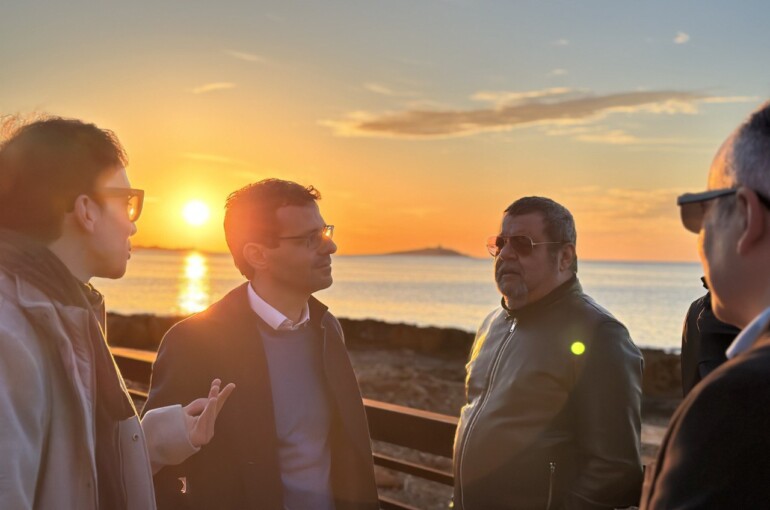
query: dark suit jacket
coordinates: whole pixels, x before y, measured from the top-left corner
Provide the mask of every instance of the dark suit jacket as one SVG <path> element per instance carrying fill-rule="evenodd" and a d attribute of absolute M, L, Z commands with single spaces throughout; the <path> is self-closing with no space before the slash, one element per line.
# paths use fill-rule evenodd
<path fill-rule="evenodd" d="M 181 465 L 164 467 L 154 478 L 159 509 L 244 510 L 283 510 L 282 492 L 272 395 L 266 357 L 259 333 L 259 318 L 248 305 L 247 283 L 235 289 L 205 311 L 176 324 L 164 337 L 154 366 L 149 397 L 144 410 L 180 403 L 186 403 L 207 394 L 212 380 L 219 377 L 225 384 L 235 382 L 236 388 L 218 417 L 214 439 Z M 323 361 L 331 399 L 333 403 L 331 429 L 331 480 L 337 510 L 378 509 L 370 439 L 361 395 L 348 357 L 339 323 L 318 300 L 310 298 L 310 327 L 315 328 L 324 342 Z M 186 479 L 184 494 L 180 478 Z"/>
<path fill-rule="evenodd" d="M 723 322 L 716 318 L 711 308 L 711 297 L 709 292 L 692 303 L 686 317 L 682 337 L 681 362 L 681 369 L 683 393 L 686 397 L 692 388 L 710 373 L 727 360 L 725 352 L 740 331 L 736 327 Z"/>
<path fill-rule="evenodd" d="M 750 509 L 767 508 L 770 501 L 770 484 L 767 477 L 770 472 L 770 333 L 765 333 L 750 350 L 721 365 L 690 392 L 673 417 L 654 466 L 647 470 L 641 510 L 687 509 Z"/>

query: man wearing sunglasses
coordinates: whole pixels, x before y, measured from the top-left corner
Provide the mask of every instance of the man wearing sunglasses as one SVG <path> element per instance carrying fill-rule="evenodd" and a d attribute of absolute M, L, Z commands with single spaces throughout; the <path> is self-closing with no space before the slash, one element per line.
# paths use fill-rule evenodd
<path fill-rule="evenodd" d="M 678 200 L 685 229 L 698 234 L 698 249 L 712 297 L 712 308 L 717 318 L 743 329 L 725 353 L 728 360 L 703 380 L 691 391 L 675 413 L 653 469 L 647 469 L 642 506 L 647 509 L 690 508 L 766 508 L 770 499 L 770 485 L 766 482 L 770 467 L 770 297 L 770 106 L 770 102 L 758 110 L 730 136 L 717 153 L 710 169 L 707 192 L 682 195 Z"/>
<path fill-rule="evenodd" d="M 217 423 L 217 437 L 197 455 L 180 465 L 166 467 L 154 478 L 160 509 L 281 510 L 373 510 L 379 507 L 373 472 L 373 462 L 366 417 L 358 385 L 349 360 L 339 322 L 312 294 L 332 285 L 331 255 L 338 249 L 332 239 L 334 228 L 323 220 L 317 202 L 321 195 L 315 188 L 277 179 L 267 179 L 239 189 L 228 197 L 225 208 L 224 234 L 236 266 L 248 280 L 203 312 L 177 324 L 164 336 L 153 371 L 147 410 L 199 393 L 209 374 L 216 373 L 239 386 Z"/>
<path fill-rule="evenodd" d="M 576 233 L 573 217 L 567 209 L 546 197 L 524 197 L 513 203 L 505 211 L 500 234 L 490 237 L 486 246 L 495 260 L 494 277 L 502 297 L 500 306 L 484 320 L 476 335 L 467 367 L 466 387 L 467 403 L 462 409 L 456 437 L 454 459 L 455 485 L 454 508 L 463 510 L 522 509 L 604 509 L 629 506 L 638 503 L 642 474 L 640 455 L 640 416 L 642 357 L 624 326 L 583 292 L 577 278 Z"/>
<path fill-rule="evenodd" d="M 92 277 L 121 278 L 130 256 L 130 238 L 136 231 L 135 222 L 141 213 L 143 192 L 130 187 L 125 168 L 126 155 L 113 133 L 76 120 L 53 118 L 19 126 L 9 119 L 4 126 L 8 136 L 0 145 L 0 389 L 0 509 L 30 509 L 143 510 L 156 508 L 150 472 L 165 464 L 182 462 L 212 437 L 215 418 L 234 386 L 229 385 L 219 393 L 220 380 L 212 381 L 194 397 L 204 396 L 184 408 L 174 404 L 149 414 L 140 422 L 107 346 L 104 298 L 87 283 Z"/>

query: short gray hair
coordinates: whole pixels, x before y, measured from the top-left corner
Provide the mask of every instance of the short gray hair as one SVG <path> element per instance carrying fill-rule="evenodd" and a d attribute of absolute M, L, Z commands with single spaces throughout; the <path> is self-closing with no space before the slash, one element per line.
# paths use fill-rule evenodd
<path fill-rule="evenodd" d="M 732 149 L 729 159 L 730 170 L 734 175 L 736 184 L 744 185 L 770 198 L 770 101 L 757 110 L 736 130 Z"/>

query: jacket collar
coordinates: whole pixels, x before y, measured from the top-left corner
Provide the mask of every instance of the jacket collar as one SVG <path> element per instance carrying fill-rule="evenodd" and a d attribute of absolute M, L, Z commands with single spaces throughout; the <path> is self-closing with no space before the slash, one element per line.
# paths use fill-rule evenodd
<path fill-rule="evenodd" d="M 240 317 L 252 317 L 266 326 L 268 326 L 260 316 L 253 311 L 249 303 L 248 292 L 249 282 L 246 282 L 232 290 L 216 303 L 201 314 L 210 315 L 212 319 L 224 321 L 230 321 L 233 317 L 233 312 Z M 308 301 L 309 317 L 309 324 L 316 328 L 323 327 L 323 321 L 329 308 L 311 295 Z"/>
<path fill-rule="evenodd" d="M 582 287 L 575 274 L 573 277 L 553 290 L 541 299 L 514 310 L 510 309 L 506 306 L 504 296 L 501 300 L 501 305 L 506 314 L 508 320 L 518 319 L 537 314 L 549 308 L 550 306 L 569 294 L 582 292 Z"/>
<path fill-rule="evenodd" d="M 729 360 L 748 350 L 770 329 L 770 308 L 767 308 L 759 315 L 745 328 L 741 332 L 735 339 L 727 350 L 726 355 Z"/>

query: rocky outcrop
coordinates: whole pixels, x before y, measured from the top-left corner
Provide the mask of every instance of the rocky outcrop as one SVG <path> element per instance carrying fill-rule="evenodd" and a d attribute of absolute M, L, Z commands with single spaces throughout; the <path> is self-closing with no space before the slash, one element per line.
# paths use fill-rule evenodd
<path fill-rule="evenodd" d="M 454 360 L 463 360 L 468 356 L 474 334 L 453 328 L 423 327 L 399 323 L 388 323 L 375 320 L 355 320 L 342 318 L 340 322 L 345 332 L 347 344 L 350 350 L 385 349 L 399 350 L 404 349 L 439 359 Z M 111 345 L 147 350 L 156 350 L 163 335 L 173 325 L 183 317 L 160 317 L 148 314 L 125 316 L 109 312 L 108 317 L 109 340 Z M 648 397 L 681 397 L 681 380 L 680 363 L 678 354 L 656 349 L 642 349 L 645 360 L 643 388 L 644 395 Z"/>

